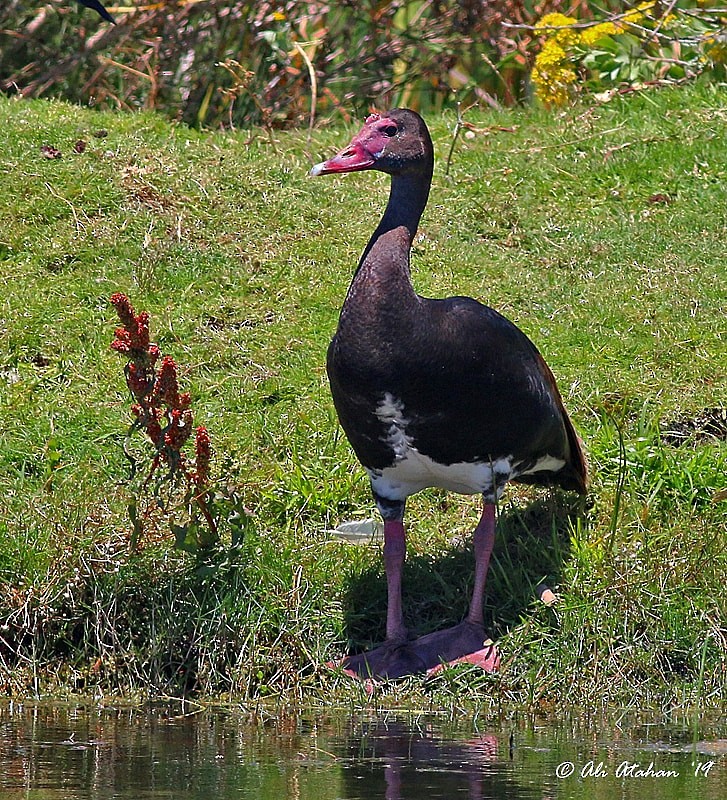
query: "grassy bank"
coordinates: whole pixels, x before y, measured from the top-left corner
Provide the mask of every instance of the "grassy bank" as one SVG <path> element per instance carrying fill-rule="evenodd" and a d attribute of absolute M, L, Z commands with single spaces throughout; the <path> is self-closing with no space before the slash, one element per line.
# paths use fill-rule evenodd
<path fill-rule="evenodd" d="M 357 699 L 362 690 L 320 668 L 323 662 L 382 637 L 385 591 L 379 547 L 352 547 L 329 533 L 339 522 L 373 515 L 367 484 L 336 424 L 324 371 L 324 355 L 352 270 L 386 200 L 384 176 L 307 179 L 309 165 L 347 142 L 350 131 L 208 134 L 172 126 L 156 116 L 97 114 L 59 103 L 0 100 L 4 145 L 0 154 L 0 279 L 0 690 L 16 694 L 65 691 L 231 694 L 243 701 L 268 696 L 290 700 Z M 438 159 L 432 197 L 414 253 L 413 281 L 422 295 L 471 294 L 498 308 L 533 337 L 553 369 L 589 454 L 593 478 L 588 509 L 580 515 L 564 498 L 516 488 L 506 494 L 487 597 L 488 622 L 501 644 L 504 668 L 497 678 L 457 669 L 426 685 L 417 678 L 391 690 L 399 702 L 514 702 L 540 707 L 604 704 L 714 707 L 725 701 L 727 538 L 727 423 L 723 414 L 727 379 L 726 166 L 724 89 L 698 86 L 633 94 L 554 115 L 532 110 L 466 117 L 471 126 L 456 142 L 449 175 L 443 173 L 455 119 L 430 118 Z M 223 547 L 203 556 L 175 551 L 168 521 L 148 496 L 137 546 L 131 549 L 129 462 L 123 448 L 131 417 L 120 357 L 108 347 L 117 321 L 107 298 L 118 290 L 151 314 L 152 337 L 180 366 L 180 380 L 192 395 L 196 421 L 211 431 Z M 405 578 L 406 606 L 422 632 L 462 617 L 471 578 L 470 531 L 476 518 L 476 500 L 431 491 L 413 498 L 408 513 L 412 555 Z M 543 579 L 561 595 L 555 609 L 537 604 L 532 591 Z M 62 158 L 44 157 L 44 144 L 58 148 Z"/>

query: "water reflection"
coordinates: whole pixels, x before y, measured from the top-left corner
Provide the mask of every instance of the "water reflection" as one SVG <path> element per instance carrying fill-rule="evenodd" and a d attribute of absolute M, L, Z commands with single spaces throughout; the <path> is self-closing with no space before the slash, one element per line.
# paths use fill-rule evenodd
<path fill-rule="evenodd" d="M 616 798 L 630 800 L 723 800 L 727 795 L 727 743 L 725 725 L 702 726 L 698 733 L 687 726 L 639 725 L 604 728 L 574 724 L 537 724 L 531 720 L 481 729 L 470 720 L 448 722 L 434 715 L 324 715 L 277 718 L 265 725 L 231 713 L 190 713 L 189 707 L 108 708 L 78 705 L 24 705 L 0 704 L 0 800 L 95 800 L 165 798 L 200 800 L 416 800 L 463 798 L 470 800 L 583 800 Z M 618 772 L 623 763 L 637 765 L 629 770 Z"/>
<path fill-rule="evenodd" d="M 536 797 L 531 793 L 524 793 L 517 786 L 502 759 L 499 737 L 491 734 L 479 734 L 460 740 L 443 738 L 430 723 L 423 726 L 414 726 L 396 720 L 364 723 L 348 737 L 345 747 L 344 797 L 354 800 L 376 798 L 388 800 L 465 797 L 469 800 L 481 800 L 492 797 L 503 797 L 515 799 Z"/>

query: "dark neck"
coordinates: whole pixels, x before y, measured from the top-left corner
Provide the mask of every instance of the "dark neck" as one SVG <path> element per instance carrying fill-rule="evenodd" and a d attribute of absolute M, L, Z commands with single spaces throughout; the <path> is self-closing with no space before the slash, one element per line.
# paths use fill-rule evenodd
<path fill-rule="evenodd" d="M 358 272 L 366 265 L 378 270 L 388 265 L 392 266 L 405 267 L 408 275 L 408 255 L 415 236 L 421 216 L 427 203 L 431 183 L 432 167 L 402 175 L 392 175 L 389 200 L 383 216 L 363 253 L 359 263 Z M 393 231 L 398 231 L 393 237 L 386 235 Z"/>

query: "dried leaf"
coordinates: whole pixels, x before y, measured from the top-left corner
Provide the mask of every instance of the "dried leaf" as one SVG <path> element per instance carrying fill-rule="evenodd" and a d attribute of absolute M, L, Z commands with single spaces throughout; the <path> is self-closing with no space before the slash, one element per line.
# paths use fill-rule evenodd
<path fill-rule="evenodd" d="M 44 158 L 51 159 L 60 159 L 62 155 L 61 151 L 51 145 L 45 144 L 40 147 L 41 154 Z"/>

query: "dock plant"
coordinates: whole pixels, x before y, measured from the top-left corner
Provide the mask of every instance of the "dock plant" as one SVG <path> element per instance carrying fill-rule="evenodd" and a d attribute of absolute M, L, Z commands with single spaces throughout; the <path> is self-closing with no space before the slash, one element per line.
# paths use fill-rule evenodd
<path fill-rule="evenodd" d="M 211 509 L 210 466 L 212 455 L 210 436 L 205 425 L 194 429 L 191 395 L 187 392 L 179 392 L 178 367 L 172 356 L 163 356 L 157 344 L 150 341 L 148 312 L 136 314 L 127 296 L 121 293 L 114 293 L 110 300 L 122 324 L 115 332 L 111 348 L 128 359 L 124 369 L 127 385 L 133 400 L 131 410 L 135 418 L 128 431 L 127 438 L 139 430 L 146 434 L 152 446 L 150 463 L 142 467 L 126 446 L 124 453 L 131 464 L 131 479 L 142 473 L 129 506 L 129 512 L 133 527 L 130 545 L 135 546 L 143 534 L 144 517 L 139 508 L 140 495 L 151 494 L 157 508 L 169 517 L 177 547 L 194 551 L 208 549 L 218 542 L 218 526 Z M 192 436 L 194 441 L 194 456 L 191 460 L 183 449 Z M 181 513 L 185 519 L 181 522 L 175 520 Z"/>

